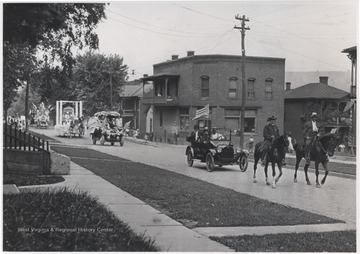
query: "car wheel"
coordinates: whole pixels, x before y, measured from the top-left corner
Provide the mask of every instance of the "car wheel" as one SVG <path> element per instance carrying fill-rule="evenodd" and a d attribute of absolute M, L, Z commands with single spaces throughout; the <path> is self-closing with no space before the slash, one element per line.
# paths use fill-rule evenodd
<path fill-rule="evenodd" d="M 124 140 L 122 139 L 121 138 L 120 143 L 119 141 L 121 148 L 124 144 Z"/>
<path fill-rule="evenodd" d="M 111 145 L 114 146 L 114 142 L 111 142 Z"/>
<path fill-rule="evenodd" d="M 192 166 L 194 162 L 191 150 L 189 149 L 187 152 L 187 163 L 189 167 L 193 167 Z"/>
<path fill-rule="evenodd" d="M 104 145 L 105 141 L 105 137 L 103 136 L 101 136 L 100 141 L 101 145 Z"/>
<path fill-rule="evenodd" d="M 241 172 L 245 172 L 247 170 L 248 164 L 248 160 L 247 156 L 244 155 L 240 157 L 239 160 L 239 167 L 241 171 Z"/>
<path fill-rule="evenodd" d="M 93 143 L 95 145 L 97 141 L 96 137 L 92 137 Z"/>
<path fill-rule="evenodd" d="M 212 172 L 214 168 L 214 158 L 212 154 L 210 153 L 209 152 L 206 156 L 206 164 L 207 170 L 208 172 Z"/>

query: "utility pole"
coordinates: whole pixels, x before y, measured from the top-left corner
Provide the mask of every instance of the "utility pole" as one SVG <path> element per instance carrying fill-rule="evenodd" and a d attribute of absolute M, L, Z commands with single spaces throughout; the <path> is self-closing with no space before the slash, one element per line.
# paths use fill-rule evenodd
<path fill-rule="evenodd" d="M 113 110 L 113 98 L 112 83 L 112 74 L 110 71 L 110 107 L 111 109 L 109 110 Z"/>
<path fill-rule="evenodd" d="M 242 61 L 242 97 L 241 116 L 240 137 L 240 146 L 242 150 L 244 147 L 244 124 L 245 116 L 246 96 L 246 89 L 245 68 L 245 31 L 250 29 L 249 27 L 245 27 L 245 22 L 250 20 L 245 18 L 245 14 L 241 17 L 240 18 L 239 14 L 235 16 L 235 19 L 240 20 L 241 20 L 241 27 L 239 27 L 235 26 L 234 29 L 240 29 L 241 31 L 241 41 Z"/>

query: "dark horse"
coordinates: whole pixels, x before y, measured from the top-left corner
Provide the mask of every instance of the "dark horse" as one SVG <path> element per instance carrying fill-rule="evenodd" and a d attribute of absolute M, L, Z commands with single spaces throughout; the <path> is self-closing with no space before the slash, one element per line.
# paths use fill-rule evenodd
<path fill-rule="evenodd" d="M 325 171 L 325 175 L 321 181 L 321 185 L 325 183 L 328 172 L 328 168 L 327 166 L 329 159 L 327 158 L 333 156 L 336 148 L 340 139 L 339 134 L 328 133 L 323 136 L 319 138 L 315 138 L 315 139 L 311 145 L 310 152 L 310 159 L 315 162 L 316 185 L 319 189 L 320 186 L 318 178 L 319 174 L 319 164 L 321 163 Z M 305 156 L 304 146 L 299 144 L 295 144 L 294 149 L 296 153 L 296 161 L 294 178 L 294 182 L 297 183 L 297 171 L 299 167 L 300 162 Z M 311 185 L 310 181 L 308 177 L 308 169 L 310 164 L 306 164 L 304 167 L 305 176 L 307 184 Z"/>
<path fill-rule="evenodd" d="M 289 142 L 286 136 L 282 135 L 273 141 L 273 142 L 270 149 L 267 154 L 266 162 L 264 170 L 266 179 L 266 184 L 269 185 L 271 184 L 268 179 L 268 176 L 267 171 L 269 163 L 271 163 L 272 167 L 272 173 L 273 178 L 272 187 L 276 189 L 276 184 L 279 180 L 282 175 L 282 161 L 285 151 L 285 149 L 289 147 Z M 258 162 L 261 157 L 261 153 L 262 153 L 260 149 L 262 145 L 263 142 L 260 142 L 255 145 L 254 160 L 254 169 L 253 182 L 257 184 L 256 175 L 256 171 Z M 275 180 L 276 173 L 275 168 L 275 164 L 277 164 L 279 169 L 279 174 L 277 178 Z"/>

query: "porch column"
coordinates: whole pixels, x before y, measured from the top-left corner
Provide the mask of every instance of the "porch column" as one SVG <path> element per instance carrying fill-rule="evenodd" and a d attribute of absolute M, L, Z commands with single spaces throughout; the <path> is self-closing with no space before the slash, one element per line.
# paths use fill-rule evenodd
<path fill-rule="evenodd" d="M 165 95 L 164 93 L 165 97 L 166 99 L 167 97 L 168 92 L 167 94 L 168 86 L 168 78 L 165 78 Z"/>

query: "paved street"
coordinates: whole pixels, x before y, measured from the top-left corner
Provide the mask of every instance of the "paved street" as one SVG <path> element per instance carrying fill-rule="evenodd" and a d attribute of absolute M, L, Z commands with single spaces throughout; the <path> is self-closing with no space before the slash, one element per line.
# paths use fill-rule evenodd
<path fill-rule="evenodd" d="M 345 221 L 350 226 L 356 227 L 356 180 L 343 178 L 334 176 L 330 173 L 324 186 L 321 188 L 315 188 L 315 175 L 311 172 L 309 176 L 313 184 L 310 186 L 306 185 L 303 171 L 298 171 L 298 183 L 293 182 L 294 169 L 290 169 L 284 168 L 282 177 L 278 183 L 277 188 L 273 189 L 265 184 L 263 168 L 258 166 L 257 178 L 258 183 L 254 184 L 252 181 L 253 173 L 253 163 L 250 162 L 247 172 L 240 172 L 237 166 L 227 166 L 215 169 L 212 173 L 207 172 L 204 163 L 195 162 L 193 167 L 187 167 L 185 153 L 185 146 L 179 146 L 163 144 L 155 145 L 151 144 L 143 145 L 131 142 L 125 142 L 124 147 L 116 146 L 112 146 L 108 143 L 104 146 L 98 144 L 94 146 L 88 134 L 83 138 L 71 138 L 55 137 L 52 129 L 47 130 L 45 129 L 37 130 L 33 130 L 45 135 L 53 137 L 65 144 L 84 146 L 98 151 L 125 158 L 133 161 L 140 162 L 196 178 L 224 187 L 233 189 L 233 190 L 278 203 L 320 214 Z M 321 171 L 321 178 L 324 173 Z"/>

